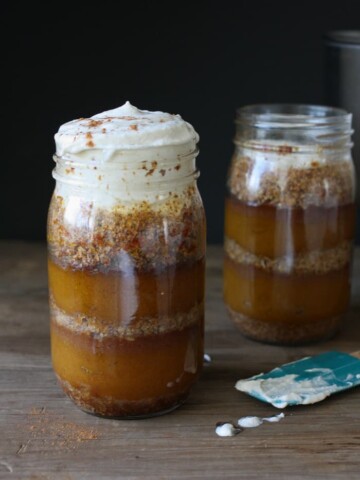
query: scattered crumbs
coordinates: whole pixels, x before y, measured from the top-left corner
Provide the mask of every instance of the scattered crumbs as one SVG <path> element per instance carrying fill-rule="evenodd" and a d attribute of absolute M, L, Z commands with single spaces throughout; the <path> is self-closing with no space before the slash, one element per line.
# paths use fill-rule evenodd
<path fill-rule="evenodd" d="M 132 130 L 137 131 L 138 129 L 138 125 L 136 124 L 132 124 L 128 127 Z"/>
<path fill-rule="evenodd" d="M 242 428 L 232 425 L 234 424 L 223 422 L 218 422 L 216 425 L 215 432 L 218 436 L 223 437 L 233 436 L 238 435 L 241 431 L 242 433 Z"/>
<path fill-rule="evenodd" d="M 178 171 L 181 167 L 181 165 L 179 164 L 174 167 L 176 171 L 177 170 Z"/>
<path fill-rule="evenodd" d="M 101 132 L 102 130 L 102 133 L 106 133 L 107 129 L 106 131 L 106 128 L 102 128 Z"/>
<path fill-rule="evenodd" d="M 91 148 L 93 148 L 95 145 L 93 141 L 92 140 L 88 140 L 90 141 L 86 142 L 86 145 Z"/>
<path fill-rule="evenodd" d="M 83 443 L 97 439 L 99 435 L 94 428 L 84 425 L 64 420 L 64 416 L 58 416 L 47 411 L 45 407 L 38 408 L 34 406 L 27 415 L 27 423 L 25 429 L 29 435 L 28 440 L 20 445 L 17 451 L 17 455 L 23 454 L 31 443 L 35 443 L 44 447 L 61 450 L 73 450 Z M 25 427 L 21 425 L 22 430 Z"/>
<path fill-rule="evenodd" d="M 101 181 L 102 179 L 102 175 L 98 175 L 98 180 Z"/>
<path fill-rule="evenodd" d="M 166 172 L 165 169 L 162 169 L 159 171 L 162 176 L 164 176 Z"/>
<path fill-rule="evenodd" d="M 210 355 L 206 353 L 204 353 L 203 361 L 204 365 L 207 365 L 211 363 L 212 361 L 212 359 Z"/>
<path fill-rule="evenodd" d="M 87 132 L 85 136 L 87 137 L 85 138 L 92 139 L 93 138 L 91 133 L 89 132 Z"/>

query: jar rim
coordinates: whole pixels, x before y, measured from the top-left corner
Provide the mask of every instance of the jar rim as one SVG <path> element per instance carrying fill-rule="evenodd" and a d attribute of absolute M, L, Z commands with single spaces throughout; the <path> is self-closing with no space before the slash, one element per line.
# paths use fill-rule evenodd
<path fill-rule="evenodd" d="M 343 109 L 324 105 L 287 103 L 269 104 L 264 103 L 262 104 L 252 104 L 241 107 L 236 110 L 236 124 L 245 124 L 261 128 L 303 128 L 326 127 L 338 125 L 351 125 L 352 114 Z"/>
<path fill-rule="evenodd" d="M 341 48 L 345 47 L 358 48 L 360 47 L 360 30 L 352 29 L 344 29 L 342 30 L 333 30 L 329 31 L 323 36 L 325 43 L 331 46 L 339 47 Z"/>

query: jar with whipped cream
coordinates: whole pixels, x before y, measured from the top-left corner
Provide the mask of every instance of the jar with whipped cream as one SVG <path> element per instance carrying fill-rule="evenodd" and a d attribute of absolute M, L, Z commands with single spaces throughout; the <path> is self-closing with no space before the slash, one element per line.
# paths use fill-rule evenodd
<path fill-rule="evenodd" d="M 62 125 L 55 136 L 56 148 L 54 176 L 56 185 L 50 206 L 48 220 L 48 259 L 51 326 L 51 344 L 53 368 L 64 391 L 81 409 L 94 414 L 110 417 L 138 418 L 162 414 L 172 410 L 184 402 L 200 373 L 203 359 L 205 238 L 205 214 L 196 181 L 198 174 L 195 164 L 198 136 L 193 127 L 177 115 L 139 110 L 128 102 L 121 107 L 87 118 L 81 118 Z"/>
<path fill-rule="evenodd" d="M 323 106 L 299 105 L 256 105 L 240 108 L 237 113 L 235 147 L 229 173 L 225 217 L 224 299 L 231 317 L 242 333 L 255 340 L 278 344 L 299 344 L 329 338 L 340 328 L 349 305 L 352 253 L 355 223 L 355 176 L 351 153 L 351 115 L 340 109 Z"/>

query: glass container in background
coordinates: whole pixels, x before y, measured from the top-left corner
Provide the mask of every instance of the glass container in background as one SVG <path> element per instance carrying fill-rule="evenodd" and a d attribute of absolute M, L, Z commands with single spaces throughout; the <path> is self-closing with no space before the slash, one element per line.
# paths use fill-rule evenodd
<path fill-rule="evenodd" d="M 345 109 L 353 115 L 353 121 L 354 133 L 353 137 L 354 143 L 353 154 L 354 162 L 357 173 L 357 181 L 359 184 L 360 178 L 360 30 L 339 30 L 328 32 L 324 37 L 324 69 L 323 73 L 324 89 L 324 99 L 326 104 Z M 357 202 L 359 208 L 359 193 L 360 189 L 357 190 Z"/>
<path fill-rule="evenodd" d="M 343 108 L 353 114 L 354 140 L 354 144 L 353 155 L 355 167 L 357 174 L 357 182 L 359 185 L 360 179 L 360 30 L 333 30 L 325 34 L 323 39 L 324 47 L 324 67 L 323 71 L 324 89 L 324 100 L 326 104 Z M 356 243 L 360 244 L 360 189 L 357 189 L 357 222 Z"/>
<path fill-rule="evenodd" d="M 231 317 L 242 333 L 255 340 L 277 344 L 298 344 L 321 340 L 331 336 L 339 329 L 349 305 L 350 293 L 351 263 L 355 222 L 355 176 L 351 153 L 351 115 L 342 109 L 308 105 L 255 105 L 242 108 L 237 111 L 235 149 L 229 173 L 225 217 L 225 234 L 224 299 Z"/>

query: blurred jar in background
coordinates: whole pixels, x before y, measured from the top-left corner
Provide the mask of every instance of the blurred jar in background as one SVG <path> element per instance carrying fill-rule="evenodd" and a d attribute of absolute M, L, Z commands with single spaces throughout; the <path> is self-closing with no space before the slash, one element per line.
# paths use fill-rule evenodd
<path fill-rule="evenodd" d="M 359 183 L 360 167 L 360 30 L 337 30 L 327 32 L 324 36 L 323 40 L 324 46 L 324 56 L 323 63 L 324 73 L 323 77 L 324 81 L 324 100 L 326 104 L 342 108 L 346 110 L 352 114 L 352 122 L 354 130 L 354 134 L 353 138 L 354 142 L 353 156 L 355 167 L 357 171 L 357 183 Z M 357 191 L 357 200 L 358 208 L 360 207 L 359 188 Z"/>
<path fill-rule="evenodd" d="M 340 326 L 349 305 L 351 264 L 355 222 L 355 176 L 351 153 L 351 114 L 336 108 L 306 105 L 255 105 L 238 109 L 234 152 L 229 173 L 225 218 L 225 234 L 224 297 L 230 315 L 241 332 L 252 339 L 277 344 L 299 344 L 324 339 L 334 334 Z"/>

